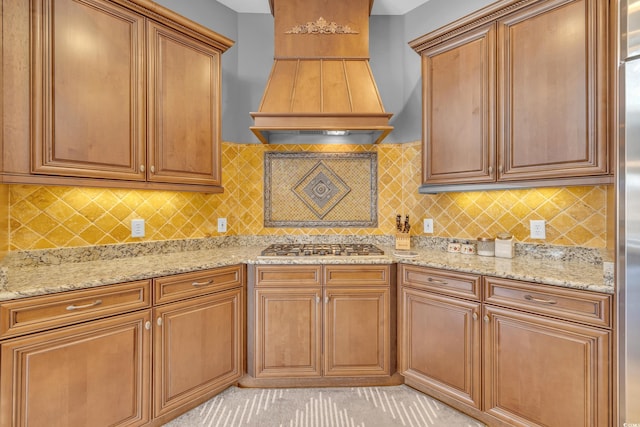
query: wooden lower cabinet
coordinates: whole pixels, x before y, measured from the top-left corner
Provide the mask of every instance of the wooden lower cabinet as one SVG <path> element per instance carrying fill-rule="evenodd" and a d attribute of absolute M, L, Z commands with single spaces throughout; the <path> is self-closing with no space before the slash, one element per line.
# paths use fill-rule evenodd
<path fill-rule="evenodd" d="M 329 288 L 325 290 L 324 319 L 324 368 L 323 372 L 325 376 L 356 377 L 365 376 L 390 375 L 390 292 L 388 288 L 346 288 Z"/>
<path fill-rule="evenodd" d="M 400 264 L 398 277 L 400 282 L 399 311 L 399 369 L 407 384 L 435 397 L 492 426 L 605 427 L 612 425 L 612 368 L 611 295 L 491 277 L 470 275 Z M 475 287 L 481 277 L 482 289 Z M 468 297 L 460 297 L 465 289 Z"/>
<path fill-rule="evenodd" d="M 154 417 L 159 417 L 181 409 L 184 405 L 194 406 L 194 402 L 206 400 L 234 382 L 242 375 L 243 357 L 242 329 L 243 301 L 243 292 L 241 287 L 192 300 L 181 301 L 163 306 L 154 309 L 155 326 L 154 341 Z"/>
<path fill-rule="evenodd" d="M 605 330 L 497 307 L 485 306 L 484 355 L 485 359 L 484 396 L 484 408 L 486 412 L 513 426 L 556 426 L 561 427 L 576 426 L 611 426 L 610 374 L 611 352 L 611 332 Z"/>
<path fill-rule="evenodd" d="M 477 408 L 481 408 L 481 323 L 479 319 L 482 305 L 478 302 L 439 295 L 422 290 L 402 287 L 401 292 L 401 307 L 400 312 L 401 332 L 399 336 L 400 346 L 400 369 L 405 378 L 423 384 L 432 389 Z"/>
<path fill-rule="evenodd" d="M 311 287 L 310 288 L 274 289 L 256 289 L 254 295 L 256 307 L 255 338 L 256 355 L 254 375 L 259 378 L 295 377 L 320 377 L 322 373 L 322 330 L 321 287 Z"/>
<path fill-rule="evenodd" d="M 0 376 L 0 427 L 33 426 L 159 426 L 207 400 L 237 381 L 244 374 L 245 310 L 245 268 L 243 264 L 152 279 L 10 301 L 0 303 Z"/>
<path fill-rule="evenodd" d="M 395 298 L 391 290 L 396 281 L 391 276 L 392 266 L 387 265 L 345 266 L 300 266 L 292 265 L 282 266 L 256 266 L 249 280 L 250 293 L 249 346 L 249 373 L 252 378 L 263 379 L 327 380 L 345 378 L 364 381 L 368 378 L 389 378 L 395 371 Z M 335 384 L 326 382 L 306 382 L 305 385 L 322 384 Z"/>
<path fill-rule="evenodd" d="M 0 346 L 0 427 L 30 426 L 140 426 L 150 421 L 150 362 L 151 352 L 150 309 L 47 332 L 43 332 L 4 341 Z"/>

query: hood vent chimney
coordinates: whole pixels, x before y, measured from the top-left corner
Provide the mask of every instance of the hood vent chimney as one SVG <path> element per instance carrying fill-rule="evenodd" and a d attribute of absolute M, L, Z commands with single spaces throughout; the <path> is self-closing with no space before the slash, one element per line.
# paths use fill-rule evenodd
<path fill-rule="evenodd" d="M 270 76 L 258 112 L 251 112 L 255 124 L 250 128 L 262 143 L 280 142 L 294 135 L 297 143 L 304 143 L 303 135 L 314 134 L 331 135 L 337 131 L 347 131 L 340 136 L 326 136 L 325 138 L 339 138 L 340 142 L 379 143 L 394 128 L 387 123 L 393 114 L 385 112 L 369 64 L 369 17 L 373 0 L 270 0 L 271 10 L 274 17 L 275 39 L 275 57 Z"/>

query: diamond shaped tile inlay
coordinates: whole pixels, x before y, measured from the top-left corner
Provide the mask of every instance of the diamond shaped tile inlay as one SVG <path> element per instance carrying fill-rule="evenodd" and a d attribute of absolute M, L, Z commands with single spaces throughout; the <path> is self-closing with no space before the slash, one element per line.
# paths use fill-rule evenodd
<path fill-rule="evenodd" d="M 320 160 L 292 189 L 293 193 L 321 219 L 325 217 L 351 190 L 345 182 L 334 172 Z"/>

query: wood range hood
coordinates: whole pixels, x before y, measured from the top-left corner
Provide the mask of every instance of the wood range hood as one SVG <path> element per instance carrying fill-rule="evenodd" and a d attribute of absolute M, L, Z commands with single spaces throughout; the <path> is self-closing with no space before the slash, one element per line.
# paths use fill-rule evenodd
<path fill-rule="evenodd" d="M 380 143 L 394 128 L 388 124 L 392 114 L 385 111 L 369 63 L 369 18 L 373 0 L 269 0 L 274 20 L 275 44 L 273 65 L 258 112 L 250 113 L 254 120 L 254 126 L 249 127 L 262 143 L 290 142 L 303 143 L 308 136 L 316 136 L 311 140 L 316 143 L 318 134 L 327 142 L 360 143 Z"/>

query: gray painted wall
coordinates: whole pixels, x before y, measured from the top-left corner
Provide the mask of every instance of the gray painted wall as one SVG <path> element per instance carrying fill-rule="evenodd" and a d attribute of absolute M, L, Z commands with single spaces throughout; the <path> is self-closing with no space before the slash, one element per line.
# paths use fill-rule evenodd
<path fill-rule="evenodd" d="M 372 16 L 370 20 L 370 63 L 385 109 L 394 114 L 391 122 L 395 130 L 385 139 L 385 143 L 398 143 L 416 141 L 421 138 L 421 99 L 420 58 L 408 45 L 409 41 L 479 9 L 493 2 L 485 0 L 432 0 L 402 16 Z M 273 17 L 269 14 L 239 14 L 213 0 L 155 0 L 160 4 L 219 33 L 236 41 L 235 45 L 223 55 L 222 137 L 224 141 L 247 143 L 259 143 L 249 128 L 253 123 L 249 113 L 258 109 L 273 60 Z"/>

